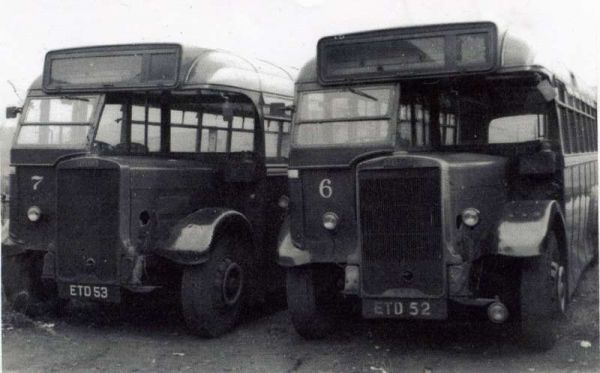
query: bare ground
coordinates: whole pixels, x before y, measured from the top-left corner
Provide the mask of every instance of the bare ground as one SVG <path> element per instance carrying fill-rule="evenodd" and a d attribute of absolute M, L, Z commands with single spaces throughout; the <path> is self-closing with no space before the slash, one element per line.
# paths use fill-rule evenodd
<path fill-rule="evenodd" d="M 319 341 L 305 341 L 294 332 L 281 299 L 271 301 L 271 311 L 253 310 L 235 331 L 218 339 L 206 340 L 188 334 L 176 307 L 156 304 L 149 299 L 141 300 L 119 312 L 102 310 L 95 305 L 72 306 L 62 317 L 32 319 L 4 310 L 2 331 L 2 364 L 4 372 L 83 372 L 106 371 L 133 372 L 149 371 L 254 372 L 526 372 L 600 372 L 598 293 L 598 267 L 594 266 L 587 271 L 570 306 L 568 318 L 557 332 L 561 338 L 553 350 L 543 353 L 534 353 L 524 350 L 518 345 L 515 331 L 509 327 L 492 325 L 486 321 L 420 322 L 379 322 L 367 321 L 355 316 L 344 316 L 340 328 L 329 338 Z"/>

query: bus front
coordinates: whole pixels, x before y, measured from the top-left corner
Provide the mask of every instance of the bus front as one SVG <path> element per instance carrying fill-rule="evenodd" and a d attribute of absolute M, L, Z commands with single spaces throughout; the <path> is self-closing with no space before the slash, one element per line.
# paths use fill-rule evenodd
<path fill-rule="evenodd" d="M 331 330 L 342 303 L 340 298 L 358 299 L 365 318 L 447 319 L 451 302 L 484 308 L 493 322 L 504 322 L 513 310 L 515 289 L 503 281 L 516 273 L 508 269 L 496 280 L 491 272 L 509 267 L 499 248 L 498 232 L 502 231 L 511 201 L 532 198 L 552 198 L 551 180 L 556 176 L 552 167 L 545 171 L 540 167 L 544 162 L 536 163 L 537 172 L 524 168 L 525 160 L 553 159 L 561 140 L 547 89 L 548 79 L 537 73 L 518 71 L 498 72 L 497 27 L 490 23 L 467 23 L 376 31 L 324 38 L 319 41 L 317 59 L 304 66 L 296 85 L 297 99 L 289 173 L 290 197 L 290 228 L 280 236 L 279 263 L 287 269 L 288 303 L 296 331 L 308 338 L 322 337 Z M 529 190 L 518 189 L 525 184 Z"/>
<path fill-rule="evenodd" d="M 120 297 L 114 286 L 120 284 L 119 273 L 131 269 L 120 266 L 120 241 L 128 242 L 124 205 L 130 204 L 120 199 L 125 180 L 121 175 L 123 169 L 132 169 L 125 163 L 109 159 L 111 154 L 121 156 L 136 155 L 129 122 L 131 111 L 127 106 L 118 104 L 158 97 L 178 85 L 181 46 L 172 44 L 145 44 L 141 45 L 92 47 L 51 51 L 46 56 L 43 75 L 31 85 L 23 108 L 8 108 L 12 115 L 22 112 L 11 150 L 11 196 L 9 237 L 3 237 L 3 285 L 9 300 L 17 309 L 31 313 L 45 312 L 62 304 L 57 293 L 78 293 L 81 297 L 116 302 Z M 106 133 L 121 139 L 112 146 L 106 143 Z M 61 289 L 61 285 L 71 283 L 80 284 L 76 289 Z M 154 128 L 149 135 L 154 136 Z"/>

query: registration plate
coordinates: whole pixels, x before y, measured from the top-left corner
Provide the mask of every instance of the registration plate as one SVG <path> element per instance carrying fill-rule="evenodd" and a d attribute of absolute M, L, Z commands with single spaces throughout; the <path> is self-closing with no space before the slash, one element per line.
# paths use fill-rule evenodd
<path fill-rule="evenodd" d="M 390 318 L 425 319 L 443 319 L 447 318 L 447 302 L 443 299 L 404 299 L 400 300 L 394 299 L 363 299 L 362 306 L 362 312 L 364 317 L 369 318 Z"/>
<path fill-rule="evenodd" d="M 59 287 L 59 295 L 64 298 L 73 298 L 93 300 L 116 303 L 120 301 L 120 288 L 117 286 L 100 285 L 78 284 L 63 283 Z"/>

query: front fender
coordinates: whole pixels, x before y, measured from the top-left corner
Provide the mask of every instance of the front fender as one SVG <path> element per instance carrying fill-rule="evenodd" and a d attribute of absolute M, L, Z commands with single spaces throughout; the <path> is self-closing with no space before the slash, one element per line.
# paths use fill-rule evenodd
<path fill-rule="evenodd" d="M 183 265 L 193 265 L 202 263 L 206 261 L 213 244 L 219 233 L 227 229 L 232 226 L 236 226 L 235 230 L 241 234 L 247 234 L 252 238 L 252 229 L 249 220 L 241 213 L 234 210 L 223 208 L 205 208 L 196 211 L 184 218 L 173 227 L 168 238 L 160 247 L 156 252 L 161 256 Z"/>
<path fill-rule="evenodd" d="M 561 209 L 557 202 L 553 200 L 542 200 L 540 201 L 514 201 L 507 203 L 504 207 L 503 213 L 496 230 L 497 246 L 498 254 L 506 256 L 517 257 L 530 257 L 540 255 L 543 249 L 543 242 L 548 231 L 552 228 L 554 223 L 558 222 L 558 227 L 553 227 L 556 229 L 562 229 L 563 231 L 558 233 L 564 237 L 564 219 Z"/>
<path fill-rule="evenodd" d="M 290 227 L 290 221 L 289 216 L 287 216 L 281 227 L 278 239 L 278 264 L 284 267 L 292 267 L 307 264 L 311 262 L 311 257 L 308 251 L 301 250 L 295 247 L 291 238 Z"/>
<path fill-rule="evenodd" d="M 26 247 L 24 245 L 14 241 L 10 236 L 10 220 L 7 220 L 5 224 L 2 225 L 1 238 L 2 236 L 1 249 L 2 257 L 6 257 L 11 256 L 23 254 L 27 251 Z"/>

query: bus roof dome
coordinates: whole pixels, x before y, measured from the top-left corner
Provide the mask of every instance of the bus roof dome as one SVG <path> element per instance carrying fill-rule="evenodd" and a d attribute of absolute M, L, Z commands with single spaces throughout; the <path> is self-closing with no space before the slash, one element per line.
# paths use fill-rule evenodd
<path fill-rule="evenodd" d="M 212 85 L 236 87 L 255 91 L 293 95 L 293 83 L 297 74 L 297 70 L 292 68 L 284 68 L 265 61 L 241 56 L 228 51 L 213 49 L 189 48 L 184 47 L 183 51 L 180 81 L 182 82 L 182 87 Z"/>

